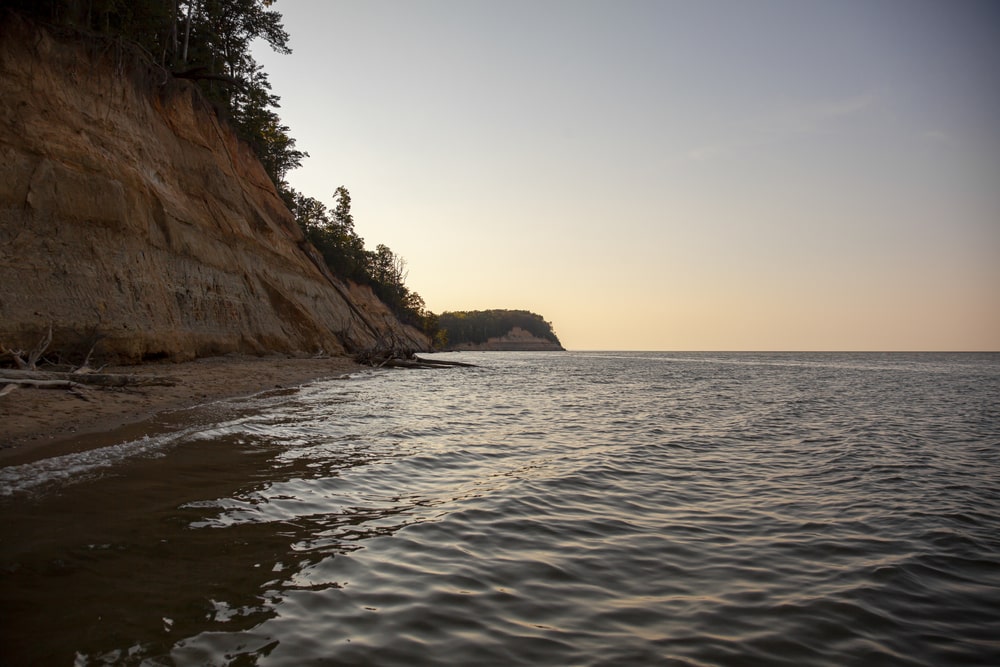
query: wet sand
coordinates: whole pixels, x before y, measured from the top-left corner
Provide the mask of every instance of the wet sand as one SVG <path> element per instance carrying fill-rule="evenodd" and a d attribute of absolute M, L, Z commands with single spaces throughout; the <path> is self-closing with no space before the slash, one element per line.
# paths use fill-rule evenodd
<path fill-rule="evenodd" d="M 0 398 L 0 466 L 20 464 L 62 453 L 100 446 L 101 442 L 95 435 L 118 430 L 166 411 L 190 407 L 225 398 L 250 395 L 262 391 L 296 386 L 318 378 L 335 377 L 364 368 L 347 357 L 310 358 L 226 356 L 181 363 L 159 363 L 105 368 L 103 372 L 166 376 L 176 379 L 176 385 L 117 389 L 93 388 L 85 391 L 90 400 L 79 398 L 64 390 L 30 388 L 22 387 Z"/>

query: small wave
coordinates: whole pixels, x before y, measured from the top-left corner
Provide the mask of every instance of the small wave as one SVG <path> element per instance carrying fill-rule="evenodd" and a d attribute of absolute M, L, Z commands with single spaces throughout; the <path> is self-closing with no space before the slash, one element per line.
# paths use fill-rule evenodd
<path fill-rule="evenodd" d="M 197 430 L 193 427 L 174 432 L 143 437 L 114 445 L 50 458 L 23 465 L 0 468 L 0 495 L 8 496 L 36 490 L 54 483 L 64 484 L 90 478 L 102 471 L 133 457 L 158 455 L 166 447 L 193 434 Z"/>

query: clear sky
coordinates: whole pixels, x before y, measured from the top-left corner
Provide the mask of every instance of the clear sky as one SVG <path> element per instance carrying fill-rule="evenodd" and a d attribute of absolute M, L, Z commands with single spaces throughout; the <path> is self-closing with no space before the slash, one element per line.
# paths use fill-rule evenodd
<path fill-rule="evenodd" d="M 647 0 L 281 0 L 275 4 L 291 37 L 292 56 L 256 50 L 281 101 L 280 115 L 309 158 L 287 178 L 293 187 L 330 205 L 337 185 L 349 188 L 357 230 L 371 248 L 383 242 L 408 261 L 408 283 L 434 311 L 521 307 L 544 315 L 568 349 L 743 350 L 1000 350 L 1000 2 L 968 0 Z"/>

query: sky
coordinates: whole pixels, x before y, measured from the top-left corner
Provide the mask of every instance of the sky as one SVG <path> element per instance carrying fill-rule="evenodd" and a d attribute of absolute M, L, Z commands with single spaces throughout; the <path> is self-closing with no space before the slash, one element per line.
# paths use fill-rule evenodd
<path fill-rule="evenodd" d="M 579 350 L 1000 350 L 1000 3 L 974 0 L 691 0 L 278 0 L 293 54 L 255 51 L 281 101 L 280 116 L 308 158 L 286 178 L 294 188 L 331 206 L 337 185 L 350 190 L 356 229 L 371 249 L 382 242 L 407 261 L 408 283 L 434 312 L 502 308 L 531 310 L 551 321 L 565 348 Z"/>

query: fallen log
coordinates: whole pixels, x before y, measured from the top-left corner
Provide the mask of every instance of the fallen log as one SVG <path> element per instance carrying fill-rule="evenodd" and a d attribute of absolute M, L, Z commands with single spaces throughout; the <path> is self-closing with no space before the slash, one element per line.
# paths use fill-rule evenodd
<path fill-rule="evenodd" d="M 435 359 L 427 359 L 415 356 L 413 358 L 421 364 L 432 366 L 441 366 L 464 367 L 476 367 L 476 365 L 470 363 L 454 361 L 450 361 Z"/>
<path fill-rule="evenodd" d="M 389 358 L 382 362 L 378 367 L 409 368 L 431 368 L 454 367 L 475 367 L 474 364 L 453 361 L 431 360 L 422 358 L 415 356 L 408 358 Z"/>
<path fill-rule="evenodd" d="M 11 369 L 0 369 L 0 384 L 31 384 L 27 381 L 50 382 L 60 382 L 64 383 L 61 388 L 68 388 L 65 383 L 106 387 L 172 386 L 177 385 L 177 379 L 165 376 L 98 373 L 77 373 Z M 51 385 L 32 385 L 36 386 L 53 386 Z"/>
<path fill-rule="evenodd" d="M 378 367 L 401 368 L 420 368 L 421 366 L 418 362 L 408 359 L 389 358 L 382 362 Z"/>
<path fill-rule="evenodd" d="M 65 389 L 71 394 L 81 399 L 88 401 L 92 400 L 91 396 L 87 393 L 88 387 L 79 383 L 67 380 L 46 380 L 25 378 L 21 379 L 0 378 L 0 384 L 6 385 L 0 391 L 0 397 L 8 394 L 20 386 L 28 386 L 38 388 Z"/>
<path fill-rule="evenodd" d="M 0 384 L 22 386 L 29 386 L 39 388 L 66 389 L 80 389 L 85 388 L 84 385 L 69 380 L 49 379 L 17 378 L 0 377 Z"/>

